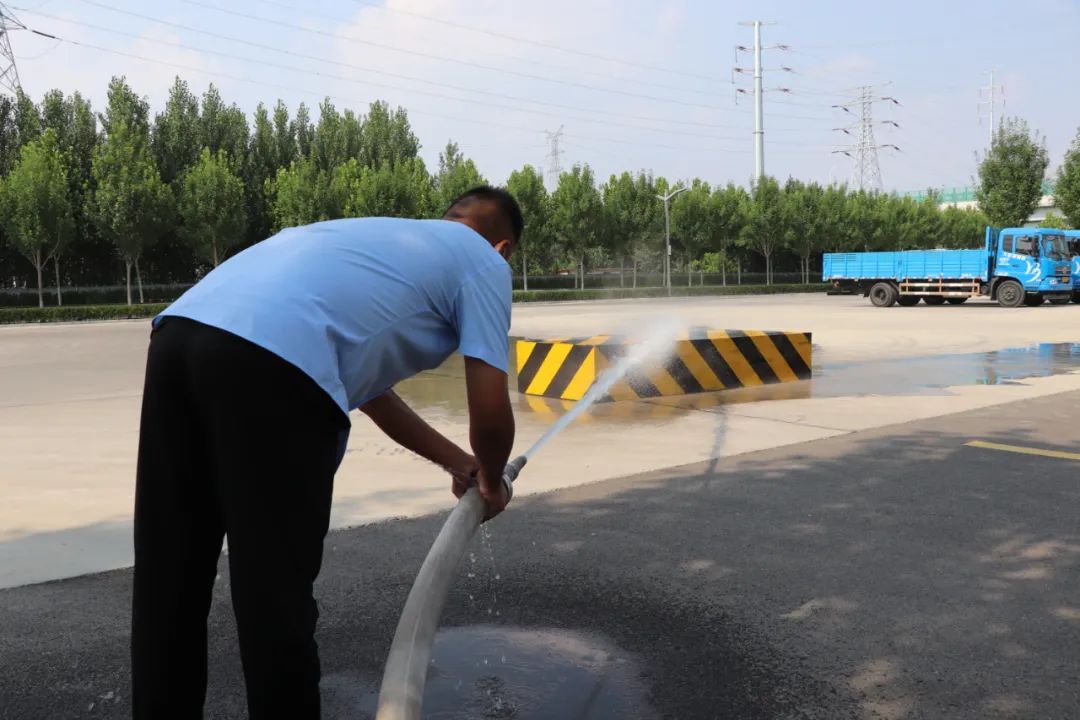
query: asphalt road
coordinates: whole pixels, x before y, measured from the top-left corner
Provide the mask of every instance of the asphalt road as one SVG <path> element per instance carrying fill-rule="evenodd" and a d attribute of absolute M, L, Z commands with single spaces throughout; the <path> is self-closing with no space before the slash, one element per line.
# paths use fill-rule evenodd
<path fill-rule="evenodd" d="M 489 588 L 463 572 L 444 617 L 444 627 L 484 624 L 560 628 L 599 634 L 638 663 L 648 705 L 641 718 L 1073 718 L 1080 706 L 1080 486 L 1077 461 L 968 447 L 971 439 L 1075 452 L 1080 394 L 1073 392 L 525 498 L 492 525 L 498 616 L 493 618 L 475 598 Z M 116 572 L 0 591 L 0 718 L 127 717 L 127 648 L 130 571 Z M 358 697 L 376 684 L 405 593 L 444 516 L 433 516 L 332 532 L 319 588 L 326 718 L 358 717 Z M 224 573 L 212 612 L 209 718 L 243 717 L 243 693 Z M 540 455 L 520 480 L 545 471 Z"/>

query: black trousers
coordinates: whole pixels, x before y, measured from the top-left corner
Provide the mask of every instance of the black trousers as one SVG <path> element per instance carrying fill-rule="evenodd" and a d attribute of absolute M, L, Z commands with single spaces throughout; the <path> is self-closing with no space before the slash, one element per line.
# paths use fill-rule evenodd
<path fill-rule="evenodd" d="M 350 423 L 328 394 L 304 373 L 272 353 L 227 332 L 182 318 L 165 318 L 153 332 L 148 357 L 139 442 L 135 512 L 135 559 L 132 641 L 134 718 L 202 718 L 207 682 L 207 620 L 223 537 L 227 537 L 232 600 L 237 622 L 250 718 L 319 718 L 319 663 L 314 633 L 318 613 L 312 590 L 321 565 L 324 538 L 328 528 L 334 475 L 343 453 Z"/>

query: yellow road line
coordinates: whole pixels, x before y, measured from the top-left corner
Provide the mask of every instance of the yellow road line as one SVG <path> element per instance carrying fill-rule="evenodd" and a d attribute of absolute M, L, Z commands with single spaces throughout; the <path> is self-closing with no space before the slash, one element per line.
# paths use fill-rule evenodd
<path fill-rule="evenodd" d="M 1080 461 L 1080 453 L 1076 453 L 1013 445 L 996 443 L 976 440 L 964 444 L 968 447 L 1016 453 L 1021 454 L 1038 456 L 1075 461 Z"/>

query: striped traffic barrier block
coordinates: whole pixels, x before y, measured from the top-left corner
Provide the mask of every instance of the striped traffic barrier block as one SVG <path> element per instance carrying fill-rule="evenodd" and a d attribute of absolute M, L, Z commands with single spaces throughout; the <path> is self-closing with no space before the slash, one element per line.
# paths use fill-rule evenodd
<path fill-rule="evenodd" d="M 611 388 L 604 400 L 630 400 L 708 392 L 810 379 L 812 370 L 811 333 L 697 329 L 683 332 L 674 344 L 673 352 L 655 366 L 636 368 Z M 589 337 L 540 340 L 519 339 L 515 342 L 519 390 L 522 394 L 567 400 L 580 400 L 602 372 L 628 352 L 634 342 L 615 336 L 602 335 Z"/>

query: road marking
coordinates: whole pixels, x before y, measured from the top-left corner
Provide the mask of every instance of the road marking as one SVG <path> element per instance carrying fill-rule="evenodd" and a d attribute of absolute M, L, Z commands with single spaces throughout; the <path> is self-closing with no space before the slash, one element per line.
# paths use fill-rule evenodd
<path fill-rule="evenodd" d="M 964 444 L 968 447 L 985 449 L 1046 457 L 1075 461 L 1080 461 L 1080 453 L 1076 453 L 996 443 L 976 440 Z"/>

